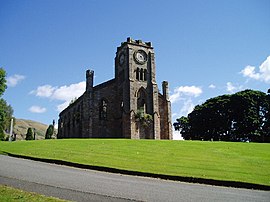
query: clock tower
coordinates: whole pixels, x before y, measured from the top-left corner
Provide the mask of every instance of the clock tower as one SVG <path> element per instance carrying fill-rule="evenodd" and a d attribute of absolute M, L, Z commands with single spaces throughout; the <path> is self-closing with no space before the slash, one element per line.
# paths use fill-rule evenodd
<path fill-rule="evenodd" d="M 59 114 L 58 138 L 117 138 L 140 139 L 172 139 L 171 108 L 169 98 L 168 81 L 162 82 L 162 88 L 163 94 L 159 93 L 156 81 L 156 70 L 154 50 L 150 42 L 144 42 L 140 40 L 134 40 L 129 38 L 117 48 L 115 59 L 115 78 L 94 86 L 93 84 L 94 76 L 94 70 L 86 70 L 86 90 L 75 102 L 71 104 Z"/>
<path fill-rule="evenodd" d="M 118 47 L 115 59 L 115 75 L 117 86 L 118 97 L 121 114 L 119 114 L 121 118 L 122 134 L 125 138 L 140 139 L 160 139 L 160 121 L 159 104 L 158 100 L 159 98 L 158 88 L 156 82 L 156 71 L 154 50 L 150 42 L 143 42 L 140 40 L 133 40 L 127 37 L 127 41 L 122 43 L 120 47 Z M 147 124 L 143 123 L 145 121 L 144 117 L 151 117 Z"/>

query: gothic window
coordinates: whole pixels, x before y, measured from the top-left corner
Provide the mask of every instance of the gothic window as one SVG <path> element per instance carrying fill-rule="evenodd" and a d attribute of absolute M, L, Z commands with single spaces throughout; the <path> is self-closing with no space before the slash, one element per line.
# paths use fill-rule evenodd
<path fill-rule="evenodd" d="M 136 79 L 140 81 L 146 81 L 147 79 L 147 70 L 142 68 L 138 68 L 135 70 L 136 74 Z"/>
<path fill-rule="evenodd" d="M 137 109 L 142 109 L 143 107 L 143 111 L 146 112 L 146 95 L 145 90 L 144 88 L 140 88 L 139 92 L 138 90 L 137 99 Z"/>
<path fill-rule="evenodd" d="M 139 77 L 140 71 L 138 67 L 136 70 L 136 79 L 139 80 Z"/>
<path fill-rule="evenodd" d="M 144 69 L 144 81 L 148 80 L 147 79 L 147 71 L 148 70 Z"/>
<path fill-rule="evenodd" d="M 100 120 L 107 120 L 107 101 L 103 99 L 102 99 L 100 104 L 99 111 L 99 116 Z"/>
<path fill-rule="evenodd" d="M 140 69 L 140 80 L 143 80 L 143 69 Z"/>

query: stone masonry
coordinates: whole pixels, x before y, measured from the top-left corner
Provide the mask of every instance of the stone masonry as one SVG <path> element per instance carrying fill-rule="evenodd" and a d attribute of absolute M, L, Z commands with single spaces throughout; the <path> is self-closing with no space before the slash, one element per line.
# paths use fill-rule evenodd
<path fill-rule="evenodd" d="M 127 41 L 122 43 L 117 49 L 115 60 L 115 78 L 93 87 L 94 70 L 86 70 L 86 89 L 83 95 L 78 98 L 75 102 L 71 104 L 59 114 L 58 129 L 58 138 L 120 138 L 143 139 L 172 139 L 171 108 L 171 104 L 169 98 L 168 81 L 162 82 L 162 94 L 158 92 L 158 87 L 156 81 L 156 71 L 154 50 L 150 42 L 144 42 L 127 38 Z M 138 119 L 139 115 L 146 117 L 152 117 L 147 122 L 143 119 Z"/>

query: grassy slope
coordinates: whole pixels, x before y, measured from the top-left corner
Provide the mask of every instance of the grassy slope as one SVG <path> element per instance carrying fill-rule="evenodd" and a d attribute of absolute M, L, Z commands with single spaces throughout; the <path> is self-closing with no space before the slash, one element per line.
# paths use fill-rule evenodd
<path fill-rule="evenodd" d="M 22 119 L 16 119 L 16 124 L 15 122 L 14 130 L 13 130 L 16 135 L 17 133 L 17 138 L 18 140 L 26 138 L 25 137 L 26 132 L 27 134 L 27 129 L 30 128 L 35 128 L 36 130 L 37 135 L 36 138 L 39 139 L 44 139 L 46 131 L 48 127 L 49 126 L 35 121 Z"/>
<path fill-rule="evenodd" d="M 0 201 L 7 201 L 11 202 L 15 201 L 26 202 L 32 201 L 47 202 L 63 202 L 66 200 L 63 200 L 51 197 L 48 197 L 41 195 L 29 192 L 27 192 L 17 189 L 1 185 L 0 186 Z"/>
<path fill-rule="evenodd" d="M 127 140 L 89 139 L 66 139 L 64 140 L 32 141 L 4 142 L 0 142 L 0 151 L 4 151 L 12 153 L 52 159 L 59 159 L 78 163 L 116 168 L 153 173 L 183 176 L 188 176 L 212 179 L 217 179 L 246 182 L 259 184 L 270 185 L 270 144 L 246 143 L 212 142 L 186 141 L 164 141 L 142 140 Z"/>

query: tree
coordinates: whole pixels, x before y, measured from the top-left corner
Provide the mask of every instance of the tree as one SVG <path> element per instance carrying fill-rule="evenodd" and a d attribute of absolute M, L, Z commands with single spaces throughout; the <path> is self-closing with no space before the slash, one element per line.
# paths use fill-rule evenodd
<path fill-rule="evenodd" d="M 7 103 L 2 97 L 0 100 L 0 140 L 4 140 L 5 138 L 5 132 L 3 131 L 8 131 L 10 127 L 10 122 L 13 114 L 13 110 L 11 106 L 7 104 Z M 6 85 L 6 81 L 5 76 L 6 78 L 6 73 L 4 69 L 2 68 L 0 68 L 0 95 L 1 97 L 7 87 Z"/>
<path fill-rule="evenodd" d="M 45 138 L 46 139 L 51 139 L 54 131 L 54 126 L 53 125 L 49 125 L 49 126 L 46 131 Z"/>
<path fill-rule="evenodd" d="M 13 110 L 11 106 L 7 104 L 7 102 L 2 98 L 0 98 L 0 140 L 4 140 L 5 138 L 5 132 L 3 131 L 7 131 L 10 129 L 10 125 L 11 119 L 12 118 L 15 120 L 12 116 L 13 114 Z M 2 96 L 7 87 L 5 76 L 6 78 L 6 73 L 4 69 L 2 68 L 0 68 L 0 96 Z"/>
<path fill-rule="evenodd" d="M 5 130 L 6 132 L 10 130 L 10 126 L 11 120 L 13 118 L 14 122 L 13 126 L 14 124 L 15 126 L 15 119 L 13 116 L 12 118 L 13 112 L 13 110 L 11 106 L 7 104 L 5 100 L 1 98 L 0 101 L 0 140 L 4 140 L 5 138 Z"/>
<path fill-rule="evenodd" d="M 13 110 L 11 106 L 7 104 L 7 102 L 3 99 L 1 97 L 0 102 L 0 124 L 3 130 L 8 130 L 10 126 L 10 122 L 13 114 Z"/>
<path fill-rule="evenodd" d="M 181 130 L 182 135 L 184 139 L 202 140 L 215 140 L 234 141 L 249 140 L 259 142 L 269 141 L 270 136 L 269 132 L 270 126 L 269 110 L 270 112 L 270 96 L 260 91 L 246 90 L 230 95 L 224 95 L 209 99 L 205 103 L 196 106 L 192 112 L 186 117 L 182 117 L 174 123 L 175 129 Z"/>
<path fill-rule="evenodd" d="M 5 80 L 6 74 L 6 73 L 4 69 L 2 68 L 0 68 L 0 96 L 3 94 L 7 87 L 6 82 L 6 78 Z"/>
<path fill-rule="evenodd" d="M 203 139 L 206 140 L 225 140 L 225 135 L 229 133 L 230 127 L 229 119 L 230 111 L 229 109 L 230 95 L 222 95 L 224 96 L 219 96 L 208 100 L 201 105 L 197 105 L 192 112 L 188 115 L 186 123 L 188 128 L 188 134 L 189 138 L 199 140 Z"/>
<path fill-rule="evenodd" d="M 33 132 L 32 128 L 28 128 L 25 140 L 33 140 Z"/>
<path fill-rule="evenodd" d="M 184 139 L 188 139 L 190 138 L 189 135 L 190 131 L 189 120 L 187 117 L 183 116 L 181 118 L 177 119 L 177 123 L 176 121 L 173 125 L 175 129 L 175 130 L 180 131 L 181 134 Z"/>
<path fill-rule="evenodd" d="M 248 139 L 254 141 L 260 141 L 258 142 L 264 141 L 265 137 L 269 135 L 269 132 L 267 132 L 265 126 L 269 125 L 269 110 L 270 104 L 265 93 L 258 91 L 246 90 L 233 94 L 231 100 L 233 111 L 234 125 L 234 129 L 236 138 L 241 139 Z"/>
<path fill-rule="evenodd" d="M 266 99 L 268 104 L 268 111 L 266 112 L 265 119 L 265 125 L 263 127 L 265 132 L 264 137 L 268 139 L 264 141 L 269 142 L 270 142 L 270 90 L 269 88 L 267 94 L 268 92 L 268 94 Z"/>

